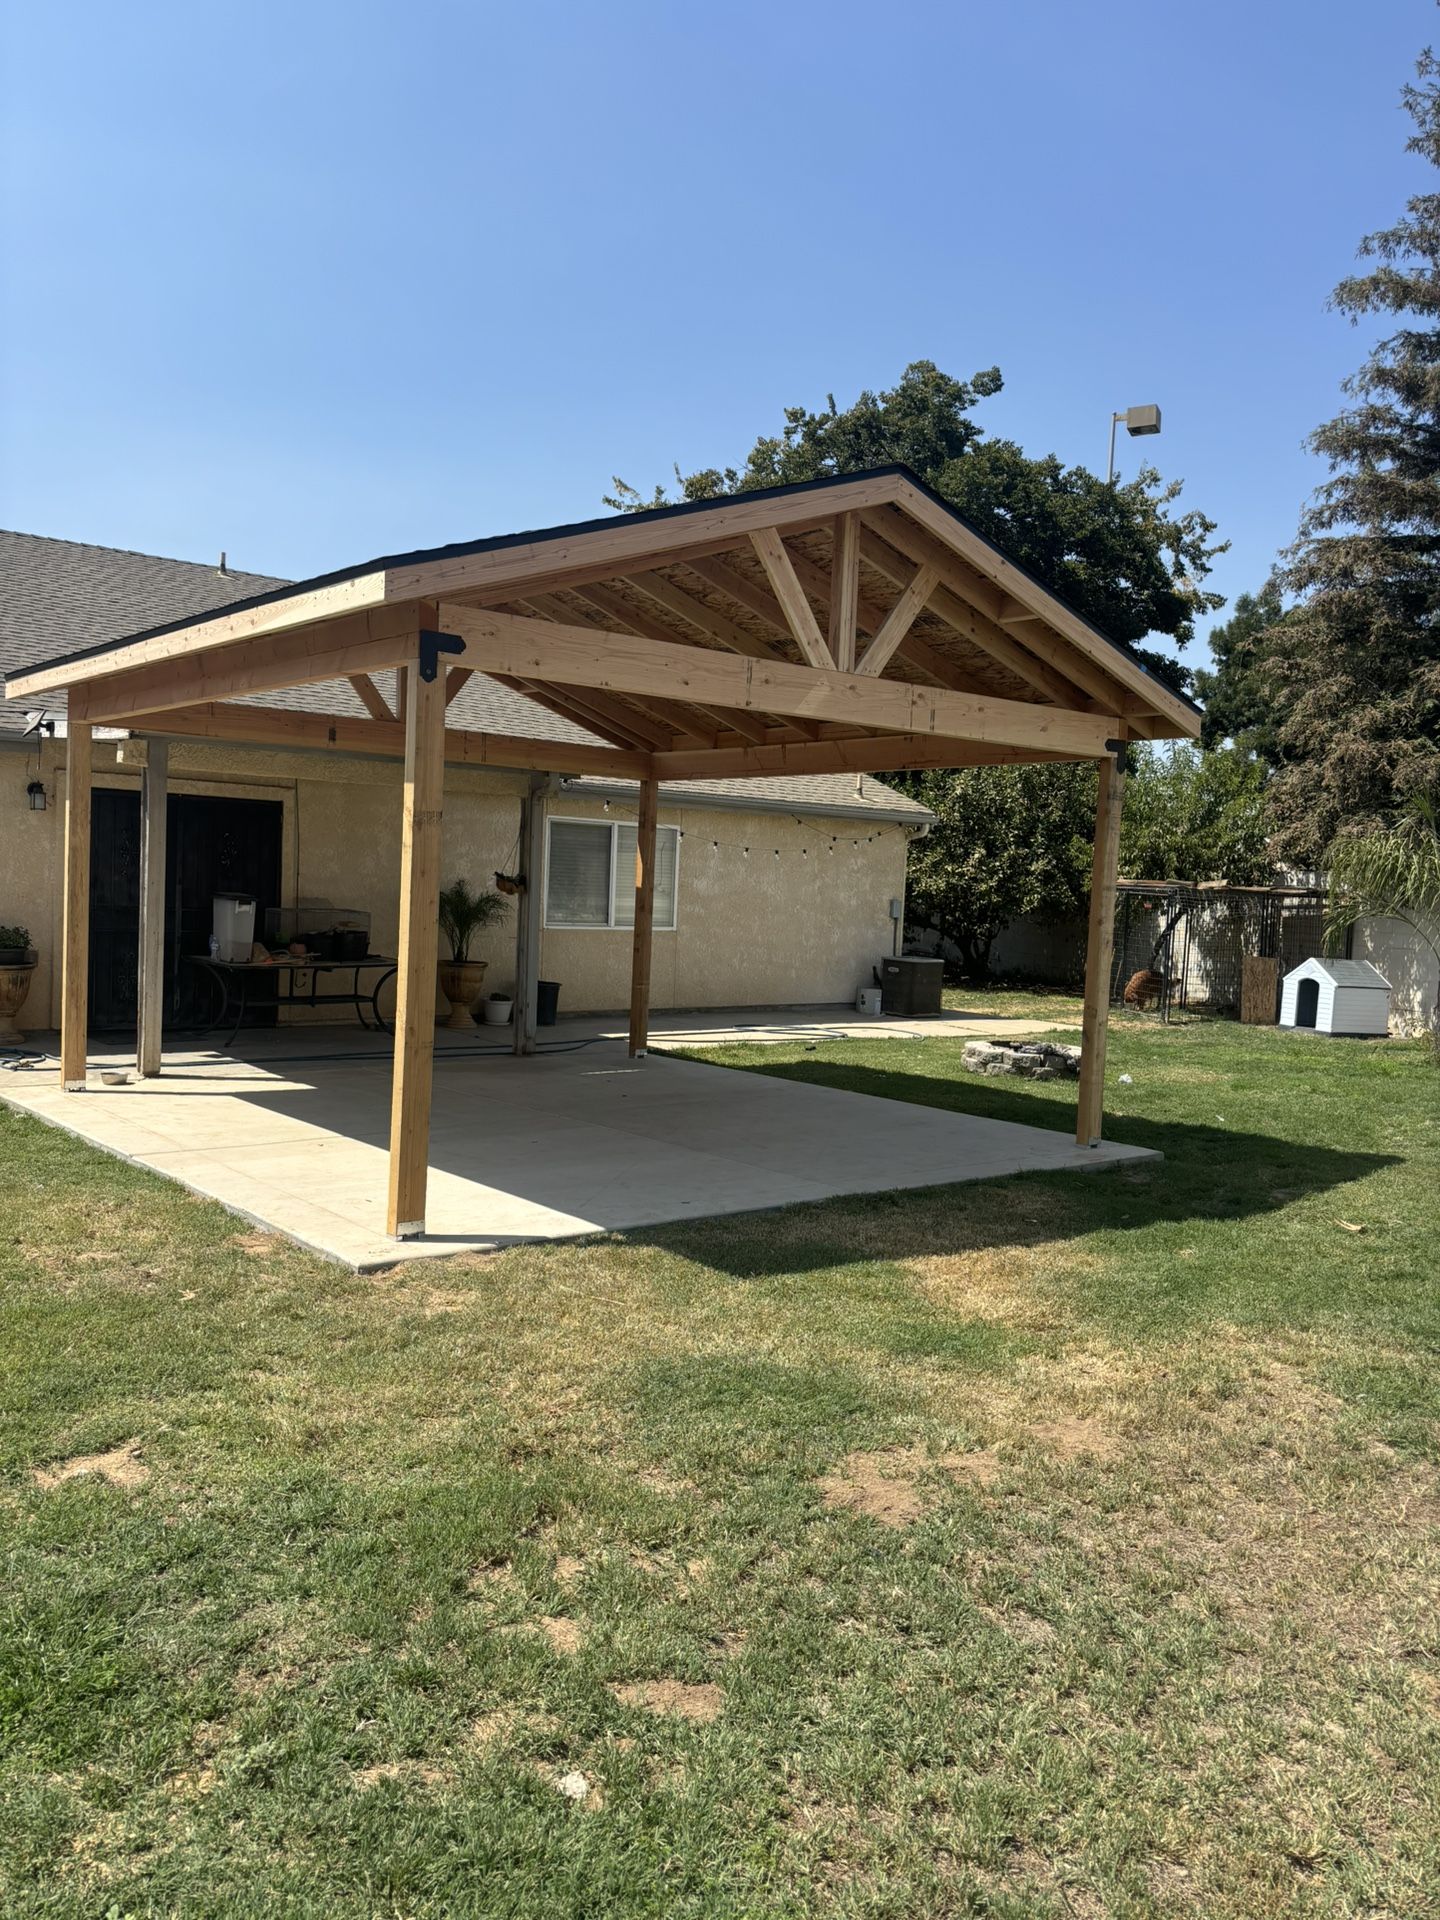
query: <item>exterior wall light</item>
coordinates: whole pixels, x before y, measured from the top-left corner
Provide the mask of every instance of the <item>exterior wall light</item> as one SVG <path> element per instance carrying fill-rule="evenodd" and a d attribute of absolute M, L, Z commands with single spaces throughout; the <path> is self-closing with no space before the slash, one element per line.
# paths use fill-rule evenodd
<path fill-rule="evenodd" d="M 30 782 L 27 787 L 28 806 L 31 811 L 44 811 L 47 806 L 47 795 L 45 787 L 42 781 L 37 779 Z"/>

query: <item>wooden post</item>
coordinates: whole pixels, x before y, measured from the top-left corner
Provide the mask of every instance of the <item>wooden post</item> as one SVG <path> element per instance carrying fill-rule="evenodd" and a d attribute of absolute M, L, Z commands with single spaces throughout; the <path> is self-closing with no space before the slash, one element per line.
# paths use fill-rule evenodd
<path fill-rule="evenodd" d="M 141 833 L 137 1018 L 137 1072 L 144 1077 L 153 1077 L 161 1072 L 164 981 L 166 865 L 169 743 L 161 738 L 147 741 L 147 757 L 141 780 Z"/>
<path fill-rule="evenodd" d="M 402 830 L 399 934 L 387 1221 L 387 1232 L 397 1238 L 414 1238 L 424 1233 L 435 1019 L 439 884 L 444 780 L 445 679 L 440 671 L 429 681 L 421 679 L 418 664 L 405 667 L 405 761 Z"/>
<path fill-rule="evenodd" d="M 92 736 L 89 724 L 71 721 L 67 728 L 61 1038 L 61 1080 L 64 1091 L 84 1092 L 86 1084 L 92 788 Z"/>
<path fill-rule="evenodd" d="M 1098 763 L 1098 796 L 1087 941 L 1084 1007 L 1076 1137 L 1080 1146 L 1099 1146 L 1102 1135 L 1104 1082 L 1117 883 L 1118 853 L 1124 779 L 1120 759 L 1109 755 Z"/>
<path fill-rule="evenodd" d="M 513 1017 L 513 1050 L 516 1055 L 533 1055 L 536 1047 L 536 1020 L 544 877 L 544 801 L 549 789 L 549 775 L 537 773 L 531 775 L 528 792 L 521 806 L 520 865 L 525 877 L 525 891 L 517 903 L 516 966 Z"/>
<path fill-rule="evenodd" d="M 635 903 L 629 1036 L 629 1055 L 633 1058 L 644 1057 L 647 1051 L 655 877 L 655 865 L 658 804 L 658 782 L 653 779 L 641 780 L 635 868 Z"/>

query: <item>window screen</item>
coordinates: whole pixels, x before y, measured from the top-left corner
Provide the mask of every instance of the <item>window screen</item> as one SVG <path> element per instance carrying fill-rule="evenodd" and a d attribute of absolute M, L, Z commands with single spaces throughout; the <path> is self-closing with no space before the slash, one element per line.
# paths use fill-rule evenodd
<path fill-rule="evenodd" d="M 549 856 L 547 868 L 546 920 L 552 926 L 604 927 L 609 924 L 612 834 L 609 824 L 552 821 L 549 826 Z"/>
<path fill-rule="evenodd" d="M 638 834 L 635 825 L 618 824 L 615 828 L 613 925 L 631 929 L 634 924 L 636 851 Z M 676 922 L 676 876 L 678 841 L 678 829 L 657 827 L 654 926 L 663 930 L 673 929 Z"/>
<path fill-rule="evenodd" d="M 633 928 L 634 919 L 637 830 L 634 824 L 551 820 L 548 827 L 549 845 L 546 878 L 545 919 L 548 926 L 584 928 Z M 665 932 L 675 928 L 679 832 L 674 826 L 657 828 L 654 927 Z"/>

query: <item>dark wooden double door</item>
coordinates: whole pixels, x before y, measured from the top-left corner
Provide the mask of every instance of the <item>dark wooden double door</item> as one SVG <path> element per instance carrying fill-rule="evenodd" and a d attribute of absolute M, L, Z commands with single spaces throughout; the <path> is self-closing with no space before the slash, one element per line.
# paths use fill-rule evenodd
<path fill-rule="evenodd" d="M 167 1028 L 200 1029 L 212 1020 L 216 996 L 213 983 L 203 971 L 185 963 L 184 956 L 205 952 L 212 925 L 213 897 L 217 892 L 242 892 L 256 897 L 256 935 L 262 934 L 266 909 L 281 905 L 282 804 L 179 793 L 168 798 L 164 1023 Z M 140 804 L 136 792 L 97 788 L 93 794 L 89 1014 L 92 1031 L 133 1030 L 136 1023 L 140 872 Z M 246 1019 L 246 1025 L 274 1025 L 273 982 L 261 983 L 272 988 L 271 1005 L 263 994 Z"/>

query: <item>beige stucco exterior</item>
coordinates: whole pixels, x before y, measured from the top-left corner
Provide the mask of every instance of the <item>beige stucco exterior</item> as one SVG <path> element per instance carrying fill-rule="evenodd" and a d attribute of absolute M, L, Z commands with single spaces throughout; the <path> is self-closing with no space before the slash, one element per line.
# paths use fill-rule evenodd
<path fill-rule="evenodd" d="M 651 998 L 655 1008 L 849 1003 L 895 938 L 889 902 L 903 895 L 909 827 L 871 817 L 778 813 L 664 804 L 659 821 L 680 828 L 676 929 L 654 934 Z M 398 927 L 400 767 L 389 760 L 178 742 L 171 745 L 170 790 L 278 801 L 284 810 L 282 886 L 286 902 L 321 899 L 370 913 L 372 948 L 394 953 Z M 21 1024 L 39 1028 L 57 1023 L 62 895 L 65 742 L 43 742 L 38 766 L 50 800 L 44 812 L 29 811 L 24 790 L 37 771 L 36 750 L 0 749 L 0 922 L 27 925 L 40 957 Z M 442 876 L 488 887 L 496 870 L 514 871 L 524 774 L 452 767 L 447 775 Z M 625 929 L 544 929 L 539 975 L 561 982 L 561 1011 L 612 1011 L 628 1004 L 632 936 Z M 480 936 L 472 956 L 489 962 L 486 990 L 508 990 L 514 982 L 514 913 Z M 96 742 L 95 785 L 139 788 L 139 744 Z M 552 817 L 634 819 L 634 803 L 577 796 L 562 789 L 545 803 Z M 336 1018 L 336 1009 L 296 1010 L 288 1018 Z"/>

